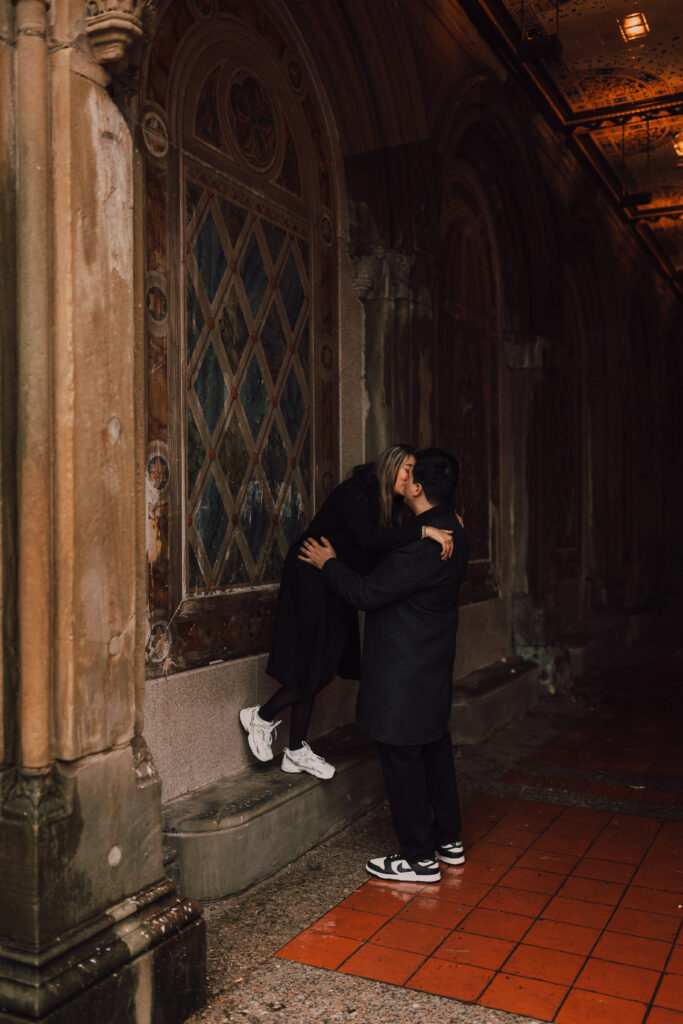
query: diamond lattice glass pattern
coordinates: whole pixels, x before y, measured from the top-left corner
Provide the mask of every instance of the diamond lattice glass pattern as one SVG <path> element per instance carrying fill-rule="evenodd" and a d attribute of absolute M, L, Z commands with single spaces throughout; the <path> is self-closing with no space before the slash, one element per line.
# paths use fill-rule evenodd
<path fill-rule="evenodd" d="M 214 184 L 210 192 L 188 175 L 186 182 L 186 235 L 183 240 L 187 362 L 185 471 L 188 551 L 185 585 L 189 593 L 277 582 L 286 551 L 311 516 L 310 386 L 308 353 L 310 330 L 309 229 L 295 231 L 219 193 Z"/>

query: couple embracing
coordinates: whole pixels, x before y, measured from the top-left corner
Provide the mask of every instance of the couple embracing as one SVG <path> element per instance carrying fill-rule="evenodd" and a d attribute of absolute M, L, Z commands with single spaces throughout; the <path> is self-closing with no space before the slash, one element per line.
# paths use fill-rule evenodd
<path fill-rule="evenodd" d="M 332 492 L 306 533 L 291 549 L 285 565 L 268 672 L 283 685 L 264 706 L 244 709 L 239 715 L 253 753 L 262 761 L 272 758 L 270 746 L 278 712 L 291 705 L 290 745 L 283 754 L 283 771 L 307 771 L 321 778 L 331 778 L 335 769 L 312 751 L 304 739 L 316 693 L 336 675 L 360 679 L 356 721 L 361 731 L 377 742 L 393 823 L 401 853 L 371 859 L 365 866 L 370 875 L 389 881 L 439 882 L 439 861 L 454 865 L 465 862 L 460 835 L 460 813 L 449 725 L 459 589 L 467 563 L 467 537 L 454 505 L 459 466 L 452 455 L 434 447 L 417 452 L 404 446 L 391 446 L 372 467 L 360 467 Z M 362 663 L 360 671 L 356 608 L 366 612 Z M 394 525 L 399 497 L 413 515 L 405 525 Z M 313 596 L 315 623 L 306 612 Z"/>

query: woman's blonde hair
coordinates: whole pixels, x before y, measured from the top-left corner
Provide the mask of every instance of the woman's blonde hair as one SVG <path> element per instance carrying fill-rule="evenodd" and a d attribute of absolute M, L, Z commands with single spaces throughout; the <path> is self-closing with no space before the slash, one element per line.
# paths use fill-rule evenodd
<path fill-rule="evenodd" d="M 393 519 L 392 515 L 394 496 L 394 486 L 398 472 L 407 458 L 415 455 L 415 450 L 412 446 L 404 444 L 393 444 L 380 454 L 375 463 L 375 471 L 379 482 L 380 502 L 380 526 L 393 526 Z"/>

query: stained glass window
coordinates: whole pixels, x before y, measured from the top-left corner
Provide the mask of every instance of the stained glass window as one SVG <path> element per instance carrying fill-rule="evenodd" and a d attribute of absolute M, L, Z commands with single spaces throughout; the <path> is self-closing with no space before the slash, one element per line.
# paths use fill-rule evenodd
<path fill-rule="evenodd" d="M 186 235 L 184 268 L 186 305 L 186 401 L 185 422 L 187 538 L 186 585 L 188 591 L 230 587 L 277 579 L 287 548 L 301 531 L 311 513 L 309 342 L 308 238 L 285 229 L 264 214 L 252 212 L 224 196 L 201 187 L 189 172 L 185 184 Z"/>

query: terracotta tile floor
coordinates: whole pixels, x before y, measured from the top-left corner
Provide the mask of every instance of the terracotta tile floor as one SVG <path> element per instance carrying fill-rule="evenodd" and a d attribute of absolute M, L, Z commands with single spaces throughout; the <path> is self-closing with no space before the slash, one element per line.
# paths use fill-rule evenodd
<path fill-rule="evenodd" d="M 499 781 L 519 787 L 520 798 L 481 794 L 464 810 L 466 865 L 446 868 L 438 885 L 393 885 L 371 879 L 278 952 L 279 957 L 560 1024 L 683 1024 L 683 821 L 666 819 L 668 808 L 680 807 L 683 775 L 680 739 L 669 716 L 615 720 L 599 712 L 558 736 L 556 742 L 536 751 L 528 763 L 530 771 L 510 772 Z M 599 799 L 602 806 L 567 806 L 565 793 L 588 803 Z M 635 775 L 648 776 L 647 788 L 633 781 Z M 647 816 L 637 814 L 640 802 L 650 805 Z M 619 802 L 619 810 L 604 808 L 611 800 Z M 633 814 L 623 813 L 624 801 L 633 806 Z"/>

